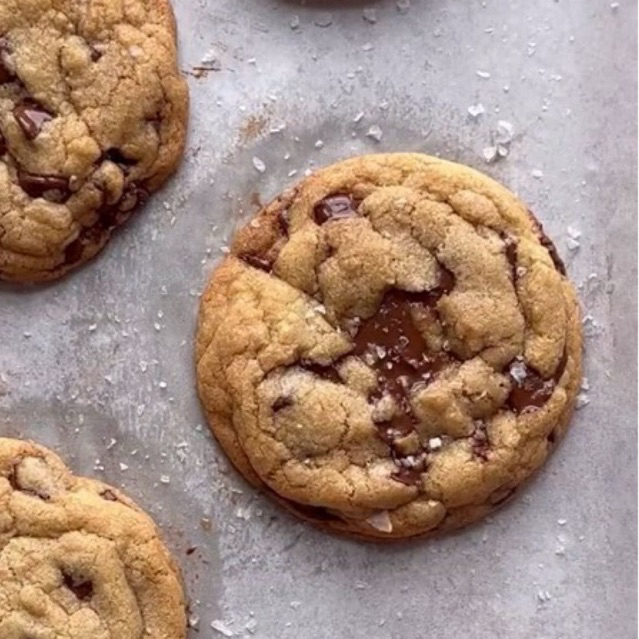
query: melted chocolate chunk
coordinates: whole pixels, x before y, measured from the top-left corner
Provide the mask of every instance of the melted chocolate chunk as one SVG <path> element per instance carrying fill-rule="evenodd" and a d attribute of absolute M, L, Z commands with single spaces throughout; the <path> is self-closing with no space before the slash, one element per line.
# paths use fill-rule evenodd
<path fill-rule="evenodd" d="M 85 243 L 79 238 L 69 244 L 65 249 L 65 264 L 69 265 L 74 264 L 79 261 L 82 257 L 84 250 Z"/>
<path fill-rule="evenodd" d="M 417 483 L 426 467 L 425 456 L 406 455 L 401 453 L 395 444 L 396 440 L 414 432 L 416 420 L 410 404 L 410 393 L 417 384 L 427 383 L 451 360 L 448 354 L 427 355 L 424 340 L 412 316 L 413 309 L 434 307 L 441 297 L 450 292 L 455 284 L 455 276 L 442 266 L 439 285 L 433 290 L 415 293 L 394 289 L 386 294 L 376 314 L 361 323 L 354 337 L 354 348 L 346 357 L 353 355 L 361 357 L 375 370 L 378 380 L 378 390 L 373 397 L 378 399 L 387 394 L 392 396 L 400 411 L 389 421 L 378 423 L 378 435 L 390 448 L 398 470 L 392 474 L 393 479 L 409 485 Z M 307 361 L 301 361 L 301 367 L 323 379 L 336 383 L 343 383 L 337 370 L 342 358 L 327 366 Z"/>
<path fill-rule="evenodd" d="M 305 370 L 311 372 L 321 378 L 337 384 L 343 383 L 337 369 L 337 366 L 341 360 L 338 361 L 330 365 L 326 366 L 306 360 L 302 360 L 301 367 Z"/>
<path fill-rule="evenodd" d="M 557 438 L 557 434 L 555 429 L 553 429 L 547 436 L 547 441 L 553 444 L 555 443 Z"/>
<path fill-rule="evenodd" d="M 64 584 L 79 600 L 83 601 L 92 597 L 93 593 L 93 585 L 90 580 L 86 580 L 64 573 L 63 574 L 63 578 Z"/>
<path fill-rule="evenodd" d="M 4 37 L 0 37 L 0 85 L 7 83 L 13 80 L 15 76 L 6 66 L 3 60 L 3 53 L 5 52 L 9 53 L 11 50 L 9 43 Z"/>
<path fill-rule="evenodd" d="M 504 244 L 504 252 L 511 269 L 511 278 L 514 284 L 517 280 L 517 254 L 518 246 L 515 238 L 505 233 L 499 234 Z"/>
<path fill-rule="evenodd" d="M 318 521 L 343 521 L 343 519 L 338 515 L 326 508 L 295 503 L 290 502 L 296 511 L 298 511 L 303 517 Z"/>
<path fill-rule="evenodd" d="M 119 501 L 117 497 L 114 492 L 109 489 L 107 489 L 100 493 L 100 496 L 104 499 L 108 501 L 116 502 Z"/>
<path fill-rule="evenodd" d="M 37 137 L 45 123 L 53 120 L 53 115 L 40 105 L 33 101 L 28 100 L 14 108 L 13 113 L 16 120 L 22 129 L 26 137 L 32 141 Z"/>
<path fill-rule="evenodd" d="M 507 401 L 508 406 L 517 414 L 540 408 L 546 403 L 553 393 L 556 383 L 555 379 L 545 379 L 521 360 L 516 360 L 510 364 L 508 373 L 512 381 L 512 389 Z"/>
<path fill-rule="evenodd" d="M 23 191 L 33 198 L 43 197 L 48 200 L 59 203 L 65 202 L 70 196 L 69 182 L 67 178 L 59 176 L 32 174 L 22 170 L 17 170 L 18 182 Z"/>
<path fill-rule="evenodd" d="M 97 62 L 102 56 L 103 55 L 99 50 L 92 46 L 90 46 L 90 53 L 91 59 L 93 62 Z"/>
<path fill-rule="evenodd" d="M 129 212 L 136 208 L 145 204 L 149 197 L 149 192 L 143 187 L 135 183 L 131 183 L 125 190 L 118 203 L 113 207 L 116 211 L 123 212 Z"/>
<path fill-rule="evenodd" d="M 293 405 L 293 400 L 289 397 L 283 396 L 276 399 L 271 408 L 272 408 L 273 412 L 277 412 L 292 405 Z"/>
<path fill-rule="evenodd" d="M 6 153 L 8 149 L 7 148 L 6 141 L 1 131 L 0 134 L 0 156 L 2 156 Z"/>
<path fill-rule="evenodd" d="M 426 456 L 424 452 L 418 455 L 410 455 L 403 457 L 398 456 L 396 449 L 392 449 L 393 453 L 393 458 L 398 467 L 396 471 L 391 474 L 391 478 L 395 480 L 410 486 L 417 484 L 421 479 L 421 474 L 427 469 Z"/>
<path fill-rule="evenodd" d="M 565 266 L 554 244 L 546 234 L 545 234 L 543 226 L 530 210 L 528 210 L 528 214 L 534 225 L 536 233 L 540 242 L 548 251 L 556 269 L 563 275 L 566 275 L 566 271 Z"/>
<path fill-rule="evenodd" d="M 417 293 L 393 290 L 386 294 L 380 307 L 374 316 L 362 323 L 355 337 L 355 347 L 353 353 L 371 362 L 378 378 L 379 388 L 377 398 L 387 394 L 392 396 L 399 409 L 398 413 L 389 421 L 378 424 L 380 437 L 390 446 L 400 468 L 392 477 L 403 483 L 416 483 L 425 468 L 425 463 L 412 464 L 412 456 L 403 456 L 394 446 L 395 439 L 414 432 L 416 419 L 410 404 L 410 393 L 416 385 L 429 382 L 450 360 L 448 354 L 427 355 L 424 340 L 411 314 L 414 309 L 433 307 L 441 297 L 451 291 L 455 283 L 454 275 L 442 267 L 439 286 L 433 290 Z"/>
<path fill-rule="evenodd" d="M 253 267 L 266 272 L 271 272 L 273 266 L 272 261 L 266 258 L 262 257 L 258 255 L 248 254 L 244 254 L 239 256 L 241 260 L 242 260 Z"/>
<path fill-rule="evenodd" d="M 289 236 L 290 217 L 290 213 L 288 209 L 283 209 L 278 215 L 277 219 L 279 228 L 283 236 Z"/>
<path fill-rule="evenodd" d="M 111 148 L 104 153 L 104 158 L 122 167 L 129 167 L 133 166 L 137 164 L 137 160 L 125 157 L 120 150 L 116 148 Z"/>
<path fill-rule="evenodd" d="M 357 209 L 361 201 L 356 200 L 351 194 L 336 194 L 327 197 L 320 201 L 314 208 L 314 214 L 315 220 L 318 225 L 322 225 L 329 221 L 349 218 L 358 216 Z"/>
<path fill-rule="evenodd" d="M 476 422 L 474 431 L 471 437 L 471 441 L 472 451 L 474 455 L 484 461 L 488 461 L 488 454 L 490 450 L 490 445 L 484 422 Z"/>

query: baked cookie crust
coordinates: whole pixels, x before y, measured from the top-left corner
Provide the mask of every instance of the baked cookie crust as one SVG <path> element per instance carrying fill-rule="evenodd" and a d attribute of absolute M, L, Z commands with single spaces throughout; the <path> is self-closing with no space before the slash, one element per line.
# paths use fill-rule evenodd
<path fill-rule="evenodd" d="M 160 538 L 154 522 L 119 490 L 95 480 L 74 476 L 54 453 L 33 443 L 0 438 L 0 638 L 5 639 L 45 638 L 68 639 L 185 639 L 187 626 L 184 596 L 177 566 Z"/>
<path fill-rule="evenodd" d="M 93 257 L 105 245 L 113 230 L 124 222 L 174 171 L 183 153 L 188 115 L 188 88 L 177 67 L 175 20 L 168 0 L 62 0 L 52 3 L 47 0 L 3 0 L 0 4 L 0 279 L 27 282 L 54 280 Z"/>
<path fill-rule="evenodd" d="M 199 395 L 217 440 L 244 477 L 301 517 L 327 530 L 372 539 L 395 539 L 450 531 L 483 517 L 507 500 L 544 461 L 568 426 L 581 376 L 581 326 L 576 295 L 555 249 L 530 211 L 503 186 L 470 168 L 419 154 L 387 154 L 357 157 L 320 170 L 277 198 L 236 234 L 230 255 L 217 267 L 201 302 L 196 352 Z"/>

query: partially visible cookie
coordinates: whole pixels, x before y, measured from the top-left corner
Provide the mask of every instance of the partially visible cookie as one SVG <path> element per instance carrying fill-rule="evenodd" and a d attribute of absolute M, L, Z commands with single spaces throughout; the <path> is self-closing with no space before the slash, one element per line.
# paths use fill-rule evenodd
<path fill-rule="evenodd" d="M 440 533 L 480 519 L 509 498 L 545 459 L 567 427 L 580 382 L 581 334 L 577 298 L 554 247 L 527 208 L 500 184 L 468 168 L 419 154 L 391 154 L 354 158 L 316 172 L 269 205 L 237 234 L 230 254 L 215 271 L 201 303 L 197 341 L 198 390 L 214 434 L 241 473 L 295 513 L 325 529 L 372 539 L 392 539 Z"/>
<path fill-rule="evenodd" d="M 91 479 L 75 477 L 54 453 L 32 443 L 0 438 L 0 638 L 9 639 L 178 639 L 186 637 L 185 601 L 177 566 L 159 537 L 156 525 L 132 501 L 116 489 Z"/>
<path fill-rule="evenodd" d="M 26 282 L 55 279 L 94 256 L 104 246 L 114 229 L 122 224 L 174 171 L 183 153 L 188 113 L 188 90 L 177 66 L 175 23 L 169 0 L 63 0 L 53 3 L 48 0 L 3 0 L 0 4 L 0 279 Z"/>

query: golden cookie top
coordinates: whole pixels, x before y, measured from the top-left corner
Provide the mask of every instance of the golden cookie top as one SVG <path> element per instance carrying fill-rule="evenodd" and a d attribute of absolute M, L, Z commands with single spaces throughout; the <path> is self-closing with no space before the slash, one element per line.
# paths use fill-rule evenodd
<path fill-rule="evenodd" d="M 180 639 L 186 636 L 185 603 L 177 567 L 160 539 L 154 523 L 135 504 L 116 489 L 94 480 L 73 476 L 56 455 L 43 448 L 26 442 L 0 438 L 0 637 L 7 639 L 54 636 L 58 639 L 92 638 L 97 639 Z"/>
<path fill-rule="evenodd" d="M 456 526 L 481 516 L 539 465 L 570 414 L 580 373 L 580 331 L 574 291 L 552 246 L 533 217 L 513 195 L 492 180 L 468 168 L 421 155 L 397 154 L 355 158 L 317 172 L 267 207 L 236 236 L 231 255 L 217 269 L 202 302 L 198 340 L 198 373 L 201 396 L 217 437 L 241 471 L 288 503 L 324 509 L 323 525 L 368 536 L 406 536 Z"/>
<path fill-rule="evenodd" d="M 94 255 L 104 245 L 112 229 L 118 226 L 164 182 L 179 161 L 184 144 L 188 104 L 187 87 L 178 70 L 173 16 L 167 0 L 157 2 L 109 0 L 98 2 L 64 0 L 60 2 L 5 0 L 0 5 L 0 279 L 31 281 L 53 279 Z"/>

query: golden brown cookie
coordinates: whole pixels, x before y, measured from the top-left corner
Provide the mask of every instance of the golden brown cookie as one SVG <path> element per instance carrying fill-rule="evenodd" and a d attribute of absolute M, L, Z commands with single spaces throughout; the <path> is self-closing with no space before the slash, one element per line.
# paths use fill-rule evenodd
<path fill-rule="evenodd" d="M 91 479 L 74 477 L 54 453 L 32 443 L 0 438 L 0 638 L 5 639 L 182 639 L 186 636 L 185 601 L 177 566 L 159 537 L 156 525 L 133 502 L 116 489 Z"/>
<path fill-rule="evenodd" d="M 114 229 L 124 223 L 131 213 L 162 185 L 178 164 L 184 148 L 188 110 L 188 88 L 177 67 L 175 20 L 168 0 L 29 0 L 1 0 L 0 5 L 0 279 L 19 281 L 53 280 L 94 256 L 106 243 Z"/>
<path fill-rule="evenodd" d="M 423 155 L 392 154 L 357 157 L 319 171 L 274 201 L 236 235 L 230 255 L 218 266 L 202 299 L 197 340 L 197 372 L 200 396 L 215 436 L 241 473 L 296 513 L 328 530 L 373 539 L 401 538 L 452 530 L 482 517 L 506 500 L 545 459 L 569 422 L 580 380 L 581 338 L 577 299 L 558 256 L 539 224 L 521 202 L 501 185 L 469 168 Z"/>

